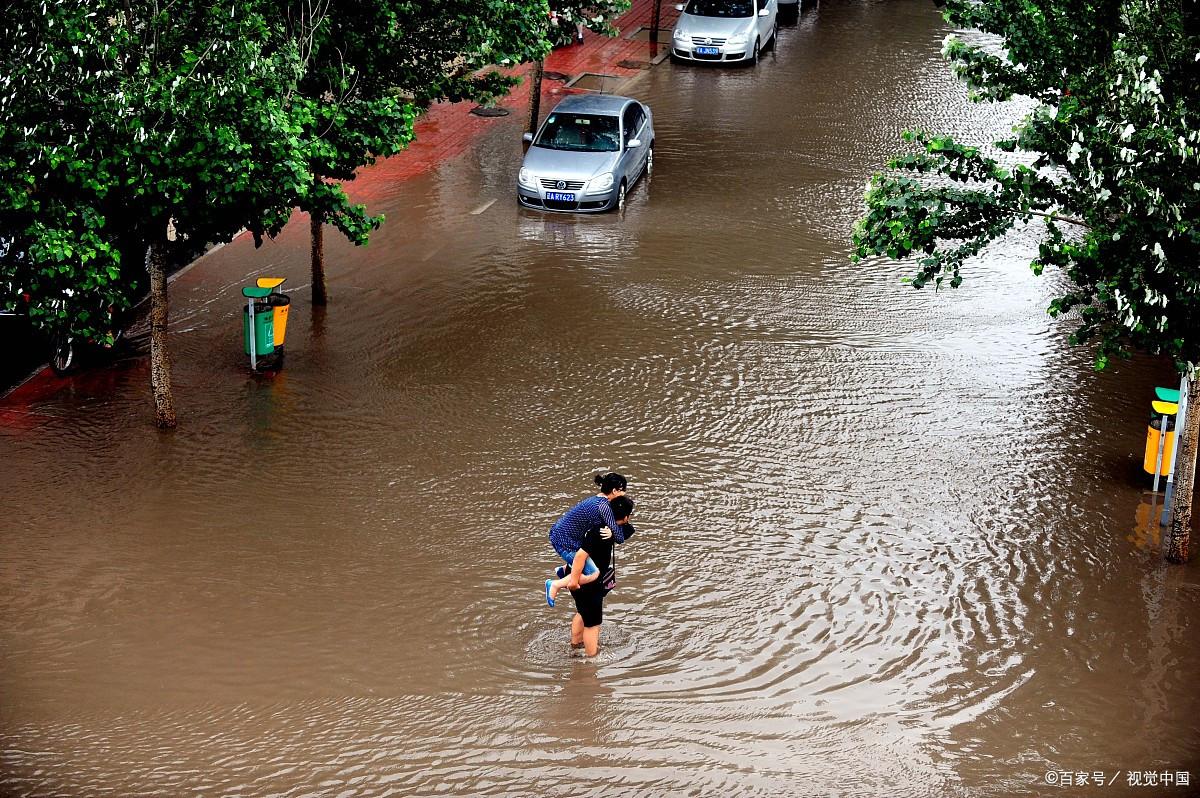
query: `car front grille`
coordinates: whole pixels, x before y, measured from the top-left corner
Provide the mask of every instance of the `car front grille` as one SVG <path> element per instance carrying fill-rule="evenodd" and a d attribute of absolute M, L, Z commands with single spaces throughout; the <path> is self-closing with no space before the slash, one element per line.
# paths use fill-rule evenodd
<path fill-rule="evenodd" d="M 694 45 L 712 45 L 717 46 L 724 45 L 727 39 L 723 38 L 716 38 L 692 37 L 692 41 Z"/>
<path fill-rule="evenodd" d="M 553 179 L 547 179 L 543 178 L 540 181 L 543 188 L 551 190 L 572 190 L 576 191 L 582 189 L 585 181 L 558 181 Z M 562 186 L 557 185 L 560 182 L 566 183 Z"/>
<path fill-rule="evenodd" d="M 576 210 L 578 206 L 578 203 L 555 200 L 545 200 L 544 203 L 545 208 L 553 210 Z"/>

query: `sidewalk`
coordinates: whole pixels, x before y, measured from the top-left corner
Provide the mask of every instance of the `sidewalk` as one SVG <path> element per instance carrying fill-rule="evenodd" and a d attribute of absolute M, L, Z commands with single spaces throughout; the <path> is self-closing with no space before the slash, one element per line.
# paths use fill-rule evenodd
<path fill-rule="evenodd" d="M 540 109 L 543 117 L 563 94 L 587 91 L 587 79 L 578 87 L 569 84 L 589 74 L 605 77 L 590 79 L 607 93 L 619 93 L 623 83 L 667 58 L 671 30 L 678 15 L 673 0 L 661 0 L 660 35 L 656 53 L 648 39 L 655 0 L 633 0 L 631 9 L 617 21 L 619 36 L 607 37 L 587 32 L 583 43 L 557 48 L 545 60 Z M 348 188 L 356 201 L 367 201 L 391 184 L 420 175 L 461 154 L 487 129 L 492 120 L 471 114 L 472 103 L 436 104 L 417 120 L 414 140 L 407 150 L 362 170 Z M 46 366 L 0 398 L 0 431 L 31 430 L 60 418 L 37 410 L 40 404 L 65 389 L 100 393 L 111 379 L 105 366 L 90 368 L 62 379 Z M 520 119 L 528 116 L 530 101 L 530 82 L 526 79 L 498 104 Z M 524 64 L 517 72 L 527 79 L 533 67 Z"/>

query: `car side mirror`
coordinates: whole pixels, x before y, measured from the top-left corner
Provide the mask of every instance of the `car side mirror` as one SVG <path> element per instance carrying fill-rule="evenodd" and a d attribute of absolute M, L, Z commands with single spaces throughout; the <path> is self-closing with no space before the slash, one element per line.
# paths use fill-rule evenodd
<path fill-rule="evenodd" d="M 758 13 L 758 16 L 763 17 L 768 16 L 769 14 L 769 9 L 765 8 L 761 8 Z"/>
<path fill-rule="evenodd" d="M 675 6 L 675 10 L 680 12 L 684 11 L 684 4 L 676 4 Z"/>
<path fill-rule="evenodd" d="M 533 140 L 533 133 L 525 132 L 522 137 L 523 142 L 531 143 Z"/>
<path fill-rule="evenodd" d="M 631 149 L 639 147 L 642 145 L 642 141 L 637 138 L 631 138 L 627 144 L 627 148 Z"/>

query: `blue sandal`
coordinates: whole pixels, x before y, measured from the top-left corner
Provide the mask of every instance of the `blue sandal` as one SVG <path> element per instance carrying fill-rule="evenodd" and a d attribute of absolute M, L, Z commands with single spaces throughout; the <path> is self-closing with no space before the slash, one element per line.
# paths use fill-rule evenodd
<path fill-rule="evenodd" d="M 552 580 L 547 579 L 545 582 L 545 593 L 546 599 L 548 606 L 553 607 L 555 606 L 555 601 L 551 596 L 550 591 Z"/>

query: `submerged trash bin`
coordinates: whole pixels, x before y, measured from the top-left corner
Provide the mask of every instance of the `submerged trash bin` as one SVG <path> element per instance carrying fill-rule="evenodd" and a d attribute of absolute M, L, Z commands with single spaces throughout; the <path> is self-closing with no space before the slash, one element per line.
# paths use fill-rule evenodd
<path fill-rule="evenodd" d="M 1152 412 L 1148 426 L 1143 466 L 1145 473 L 1155 476 L 1159 455 L 1160 439 L 1165 433 L 1165 438 L 1162 442 L 1161 462 L 1158 469 L 1158 476 L 1167 476 L 1171 470 L 1175 424 L 1178 404 L 1156 400 L 1152 404 Z M 1161 429 L 1164 425 L 1164 419 L 1166 430 Z"/>
<path fill-rule="evenodd" d="M 275 336 L 274 325 L 274 308 L 266 301 L 269 294 L 269 289 L 247 287 L 242 290 L 243 296 L 253 300 L 253 332 L 254 338 L 253 357 L 260 358 L 273 353 Z M 244 353 L 251 356 L 251 333 L 250 302 L 243 306 L 243 333 Z"/>
<path fill-rule="evenodd" d="M 273 343 L 275 348 L 283 348 L 285 339 L 290 299 L 287 295 L 274 293 L 265 298 L 265 303 L 270 307 L 273 321 Z"/>
<path fill-rule="evenodd" d="M 273 354 L 275 335 L 273 309 L 269 304 L 256 302 L 254 306 L 254 326 L 255 330 L 254 347 L 254 354 L 258 357 Z M 251 355 L 249 309 L 243 307 L 243 326 L 244 354 Z"/>
<path fill-rule="evenodd" d="M 274 344 L 276 348 L 282 348 L 285 341 L 287 321 L 291 298 L 279 291 L 279 287 L 285 282 L 287 278 L 277 277 L 261 277 L 256 280 L 256 287 L 260 289 L 266 289 L 271 292 L 264 300 L 273 307 L 274 325 Z"/>

